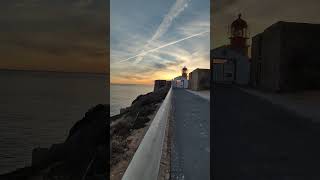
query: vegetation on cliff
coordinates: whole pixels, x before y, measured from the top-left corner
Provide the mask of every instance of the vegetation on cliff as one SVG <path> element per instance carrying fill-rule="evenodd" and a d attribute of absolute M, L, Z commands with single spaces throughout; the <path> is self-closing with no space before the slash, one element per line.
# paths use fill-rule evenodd
<path fill-rule="evenodd" d="M 111 157 L 110 161 L 111 171 L 111 179 L 114 180 L 121 179 L 122 176 L 134 154 L 148 128 L 148 126 L 153 118 L 162 102 L 168 93 L 169 87 L 164 87 L 156 91 L 138 96 L 132 103 L 130 107 L 122 109 L 120 114 L 115 116 L 111 117 L 110 136 L 111 134 Z"/>

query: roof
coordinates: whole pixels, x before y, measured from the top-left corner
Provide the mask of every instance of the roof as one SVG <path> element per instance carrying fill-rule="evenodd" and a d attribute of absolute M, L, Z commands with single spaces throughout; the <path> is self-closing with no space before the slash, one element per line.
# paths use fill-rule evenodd
<path fill-rule="evenodd" d="M 216 47 L 218 48 L 212 49 L 210 51 L 210 59 L 224 59 L 226 60 L 231 59 L 235 59 L 239 60 L 242 59 L 246 59 L 246 61 L 249 61 L 249 58 L 242 54 L 232 49 L 228 46 L 224 45 L 225 46 Z"/>
<path fill-rule="evenodd" d="M 175 77 L 174 80 L 186 80 L 188 79 L 182 76 L 177 76 L 179 77 Z"/>
<path fill-rule="evenodd" d="M 198 68 L 197 67 L 194 71 L 207 71 L 211 69 Z M 192 71 L 192 72 L 193 72 L 193 71 Z"/>
<path fill-rule="evenodd" d="M 237 29 L 243 29 L 248 27 L 247 22 L 242 19 L 241 18 L 241 14 L 239 14 L 238 16 L 238 20 L 237 18 L 236 20 L 232 22 L 231 27 Z"/>
<path fill-rule="evenodd" d="M 264 30 L 265 31 L 276 29 L 283 26 L 290 26 L 291 28 L 298 27 L 320 27 L 320 24 L 309 23 L 297 22 L 280 21 L 279 21 L 271 25 Z"/>

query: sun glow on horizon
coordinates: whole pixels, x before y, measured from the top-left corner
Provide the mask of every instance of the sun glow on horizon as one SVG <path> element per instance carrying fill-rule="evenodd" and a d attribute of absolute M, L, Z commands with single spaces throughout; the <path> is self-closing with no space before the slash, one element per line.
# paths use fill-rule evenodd
<path fill-rule="evenodd" d="M 111 26 L 110 73 L 111 83 L 124 84 L 144 84 L 153 85 L 155 80 L 171 80 L 176 77 L 181 75 L 181 69 L 185 66 L 191 71 L 197 68 L 210 68 L 209 61 L 210 42 L 209 40 L 210 24 L 209 9 L 210 0 L 200 0 L 196 3 L 189 0 L 170 1 L 166 0 L 155 3 L 147 0 L 143 0 L 139 3 L 129 3 L 123 0 L 118 0 L 111 4 Z M 137 20 L 132 22 L 132 19 L 123 15 L 128 13 Z M 123 7 L 123 3 L 128 4 Z M 118 22 L 113 24 L 112 22 Z"/>

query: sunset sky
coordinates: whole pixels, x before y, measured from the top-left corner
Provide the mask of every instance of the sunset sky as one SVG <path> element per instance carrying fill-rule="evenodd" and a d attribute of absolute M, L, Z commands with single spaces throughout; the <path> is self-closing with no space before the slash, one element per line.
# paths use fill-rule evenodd
<path fill-rule="evenodd" d="M 279 21 L 299 22 L 312 23 L 320 23 L 320 12 L 319 14 L 320 0 L 303 0 L 305 1 L 297 0 L 259 0 L 261 1 L 253 0 L 214 0 L 212 15 L 213 15 L 213 47 L 217 47 L 230 43 L 227 34 L 228 25 L 229 25 L 236 19 L 239 13 L 241 13 L 243 19 L 247 21 L 251 35 L 251 37 L 261 32 L 268 27 L 275 23 Z"/>
<path fill-rule="evenodd" d="M 181 74 L 181 70 L 185 65 L 191 71 L 196 68 L 209 68 L 209 51 L 210 47 L 209 36 L 210 24 L 209 20 L 210 12 L 210 0 L 132 0 L 128 1 L 124 0 L 111 0 L 111 37 L 110 46 L 111 60 L 110 67 L 111 83 L 132 84 L 152 84 L 155 79 L 165 79 L 169 80 Z"/>
<path fill-rule="evenodd" d="M 107 27 L 108 20 L 107 13 L 108 3 L 104 0 L 2 0 L 0 8 L 0 22 L 1 26 L 0 33 L 0 69 L 14 69 L 33 70 L 56 71 L 79 72 L 84 72 L 105 73 L 109 71 L 107 55 L 108 48 L 107 47 Z"/>

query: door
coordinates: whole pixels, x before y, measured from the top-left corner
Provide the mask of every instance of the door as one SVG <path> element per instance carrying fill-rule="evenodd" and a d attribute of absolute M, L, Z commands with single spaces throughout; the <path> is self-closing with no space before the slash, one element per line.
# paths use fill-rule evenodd
<path fill-rule="evenodd" d="M 223 69 L 224 73 L 223 74 L 224 82 L 231 83 L 234 81 L 234 77 L 235 67 L 234 63 L 230 61 L 226 61 L 228 62 L 224 63 L 224 67 Z"/>

